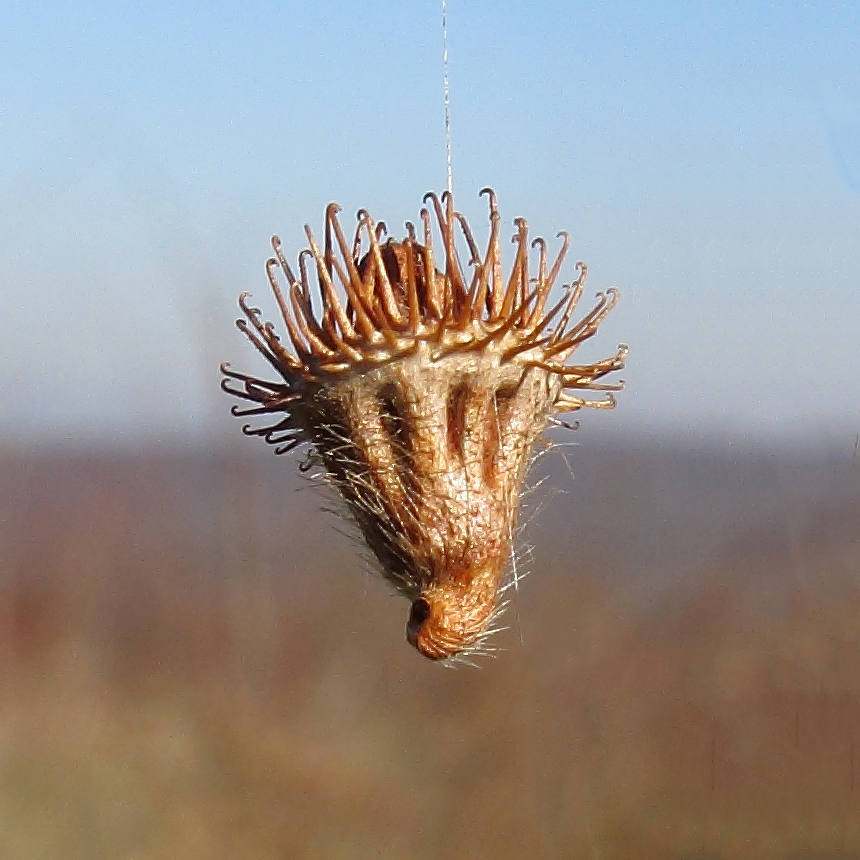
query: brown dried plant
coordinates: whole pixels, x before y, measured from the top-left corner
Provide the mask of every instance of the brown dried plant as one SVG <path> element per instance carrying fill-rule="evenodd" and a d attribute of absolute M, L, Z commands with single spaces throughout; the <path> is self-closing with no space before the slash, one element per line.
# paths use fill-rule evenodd
<path fill-rule="evenodd" d="M 609 358 L 586 365 L 566 364 L 575 349 L 593 335 L 618 298 L 614 288 L 597 294 L 597 303 L 580 321 L 570 323 L 587 278 L 585 264 L 577 263 L 578 277 L 549 310 L 546 305 L 569 247 L 569 235 L 561 231 L 562 247 L 549 266 L 545 239 L 529 240 L 526 220 L 516 218 L 516 254 L 510 276 L 503 276 L 500 248 L 500 218 L 494 191 L 483 189 L 489 200 L 491 237 L 482 256 L 466 221 L 448 193 L 425 195 L 420 242 L 410 222 L 404 240 L 382 242 L 387 229 L 362 209 L 351 245 L 338 222 L 339 205 L 331 203 L 326 210 L 323 248 L 306 225 L 309 248 L 299 253 L 296 277 L 275 235 L 266 270 L 290 340 L 288 348 L 243 293 L 238 300 L 245 317 L 236 324 L 280 376 L 274 383 L 239 373 L 222 364 L 224 390 L 254 405 L 231 410 L 238 416 L 278 416 L 265 426 L 244 425 L 243 433 L 262 437 L 282 454 L 306 442 L 328 481 L 337 488 L 387 579 L 412 602 L 406 637 L 425 656 L 438 661 L 484 649 L 498 613 L 517 520 L 520 493 L 533 447 L 555 413 L 615 406 L 613 394 L 594 400 L 579 396 L 579 391 L 616 391 L 624 385 L 600 382 L 606 375 L 623 367 L 627 349 L 623 345 Z M 468 275 L 458 260 L 458 243 L 469 251 Z M 529 247 L 538 249 L 537 275 L 530 275 Z M 308 267 L 315 270 L 319 299 L 313 300 Z"/>

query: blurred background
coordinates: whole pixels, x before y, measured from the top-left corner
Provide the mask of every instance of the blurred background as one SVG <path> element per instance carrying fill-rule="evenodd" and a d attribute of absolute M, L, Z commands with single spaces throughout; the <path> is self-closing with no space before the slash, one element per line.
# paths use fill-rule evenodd
<path fill-rule="evenodd" d="M 617 285 L 623 297 L 584 359 L 630 344 L 626 389 L 613 413 L 584 414 L 577 433 L 559 433 L 529 480 L 549 479 L 525 499 L 523 545 L 532 549 L 497 658 L 454 672 L 424 661 L 403 640 L 408 605 L 390 594 L 319 490 L 297 474 L 296 463 L 242 437 L 217 384 L 220 360 L 254 373 L 263 370 L 233 325 L 242 289 L 273 315 L 263 267 L 274 232 L 294 258 L 332 199 L 344 205 L 344 224 L 363 206 L 392 229 L 417 216 L 423 194 L 446 183 L 439 4 L 2 4 L 0 14 L 0 548 L 0 856 L 14 858 L 730 858 L 860 858 L 860 198 L 860 9 L 853 3 L 602 4 L 448 2 L 454 194 L 482 241 L 488 233 L 481 186 L 495 187 L 505 224 L 522 214 L 540 236 L 570 230 L 573 260 L 586 260 L 593 290 Z"/>

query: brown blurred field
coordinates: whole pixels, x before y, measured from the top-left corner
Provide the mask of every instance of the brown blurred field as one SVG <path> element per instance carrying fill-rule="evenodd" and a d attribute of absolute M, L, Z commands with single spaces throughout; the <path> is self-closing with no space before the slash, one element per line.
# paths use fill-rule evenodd
<path fill-rule="evenodd" d="M 318 509 L 325 499 L 296 475 L 296 460 L 253 451 L 108 453 L 4 451 L 0 461 L 0 858 L 75 860 L 261 858 L 672 858 L 860 858 L 860 464 L 852 467 L 851 450 L 813 456 L 799 452 L 747 455 L 620 442 L 564 449 L 572 475 L 555 451 L 543 461 L 561 495 L 539 490 L 527 501 L 548 503 L 525 532 L 535 547 L 496 659 L 453 671 L 424 661 L 403 640 L 408 606 L 369 572 L 358 545 L 338 533 L 344 524 Z"/>

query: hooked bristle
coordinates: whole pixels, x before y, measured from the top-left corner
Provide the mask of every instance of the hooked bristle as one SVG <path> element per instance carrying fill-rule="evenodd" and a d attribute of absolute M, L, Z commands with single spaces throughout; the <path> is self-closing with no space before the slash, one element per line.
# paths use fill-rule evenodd
<path fill-rule="evenodd" d="M 238 302 L 245 316 L 236 324 L 278 373 L 279 382 L 264 381 L 223 367 L 222 389 L 254 405 L 232 411 L 239 416 L 282 415 L 272 425 L 242 428 L 246 434 L 263 436 L 280 454 L 308 442 L 379 561 L 384 575 L 413 602 L 406 638 L 427 657 L 446 660 L 482 642 L 497 603 L 503 571 L 511 553 L 521 487 L 532 448 L 554 412 L 615 406 L 612 393 L 624 384 L 599 381 L 623 367 L 627 349 L 622 345 L 612 357 L 587 365 L 565 364 L 577 347 L 593 336 L 618 297 L 614 289 L 598 294 L 594 308 L 573 325 L 570 321 L 583 292 L 587 268 L 577 262 L 578 277 L 549 311 L 546 304 L 569 247 L 569 235 L 559 232 L 563 244 L 550 267 L 544 239 L 529 240 L 526 220 L 516 218 L 516 256 L 507 280 L 503 278 L 499 238 L 500 220 L 494 191 L 483 189 L 489 200 L 491 231 L 486 251 L 482 256 L 464 217 L 454 210 L 451 194 L 427 194 L 433 210 L 421 209 L 422 242 L 409 222 L 404 240 L 381 242 L 386 228 L 360 209 L 353 244 L 349 245 L 338 220 L 339 205 L 327 206 L 323 249 L 306 225 L 309 247 L 299 254 L 296 276 L 283 255 L 278 237 L 271 240 L 275 255 L 265 266 L 288 335 L 289 349 L 243 293 Z M 466 276 L 458 257 L 457 242 L 468 247 L 470 276 Z M 584 390 L 609 392 L 605 399 L 587 399 L 572 393 Z M 539 248 L 537 275 L 530 275 L 529 248 Z M 314 301 L 306 263 L 316 269 L 317 308 Z M 442 246 L 434 253 L 433 219 Z"/>

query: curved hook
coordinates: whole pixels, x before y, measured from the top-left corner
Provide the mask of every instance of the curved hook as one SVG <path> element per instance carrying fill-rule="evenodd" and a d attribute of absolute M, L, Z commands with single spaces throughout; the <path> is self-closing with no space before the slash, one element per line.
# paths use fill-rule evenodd
<path fill-rule="evenodd" d="M 489 187 L 485 187 L 479 191 L 479 197 L 487 195 L 489 199 L 489 203 L 491 214 L 497 214 L 497 196 L 494 190 Z"/>
<path fill-rule="evenodd" d="M 224 379 L 220 380 L 220 389 L 230 395 L 246 399 L 253 399 L 243 391 L 238 391 L 229 387 L 230 379 Z"/>
<path fill-rule="evenodd" d="M 442 233 L 446 240 L 448 235 L 447 230 L 448 225 L 443 211 L 442 204 L 435 192 L 428 192 L 421 201 L 426 204 L 428 200 L 432 201 L 439 226 Z"/>
<path fill-rule="evenodd" d="M 279 264 L 291 284 L 296 280 L 294 275 L 283 253 L 281 241 L 278 235 L 274 235 L 271 240 L 271 244 Z"/>
<path fill-rule="evenodd" d="M 303 249 L 300 253 L 298 259 L 299 268 L 301 276 L 301 290 L 304 297 L 309 299 L 310 293 L 310 284 L 305 266 L 305 258 L 308 257 L 314 258 L 312 252 L 308 249 Z"/>
<path fill-rule="evenodd" d="M 247 299 L 251 298 L 252 294 L 247 291 L 243 291 L 238 298 L 238 303 L 241 309 L 252 323 L 259 328 L 260 324 L 259 320 L 262 312 L 259 308 L 249 306 L 247 303 Z"/>
<path fill-rule="evenodd" d="M 527 238 L 528 226 L 527 220 L 522 217 L 516 217 L 513 222 L 517 228 L 517 233 L 513 235 L 511 239 L 512 243 L 517 243 L 522 244 L 523 239 Z"/>

